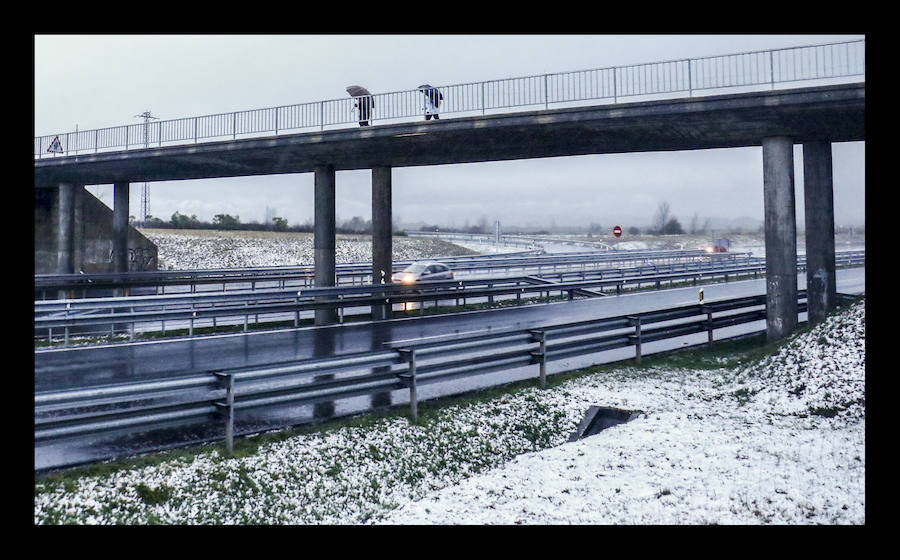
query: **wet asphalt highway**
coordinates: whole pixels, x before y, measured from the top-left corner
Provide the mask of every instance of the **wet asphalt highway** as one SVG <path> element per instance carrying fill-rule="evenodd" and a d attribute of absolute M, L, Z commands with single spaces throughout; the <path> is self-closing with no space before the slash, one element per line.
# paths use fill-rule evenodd
<path fill-rule="evenodd" d="M 35 391 L 108 384 L 130 380 L 172 377 L 200 371 L 247 366 L 357 352 L 383 347 L 385 342 L 490 329 L 521 329 L 621 315 L 697 303 L 699 288 L 691 287 L 464 313 L 265 332 L 213 336 L 190 339 L 35 351 Z M 224 431 L 220 421 L 211 420 L 202 424 L 164 426 L 150 432 L 118 434 L 43 443 L 35 446 L 35 470 L 45 470 L 190 443 L 221 440 Z M 239 435 L 409 403 L 406 389 L 326 402 L 241 411 L 235 415 L 235 435 Z M 419 386 L 420 401 L 535 377 L 536 367 L 530 366 Z M 551 374 L 634 357 L 634 348 L 621 348 L 547 363 L 547 373 Z M 704 302 L 765 294 L 765 279 L 704 285 Z M 865 268 L 837 270 L 837 291 L 856 294 L 865 292 Z M 644 344 L 643 355 L 706 342 L 705 332 L 678 338 Z M 716 330 L 716 340 L 766 328 L 764 321 Z M 805 289 L 805 275 L 798 274 L 798 286 Z"/>
<path fill-rule="evenodd" d="M 378 322 L 357 322 L 327 327 L 311 327 L 263 332 L 241 333 L 184 339 L 35 351 L 35 391 L 99 385 L 124 381 L 171 377 L 190 373 L 357 352 L 383 347 L 385 342 L 490 329 L 521 329 L 621 315 L 630 313 L 696 303 L 698 288 L 691 287 L 552 303 L 524 305 L 520 307 L 398 319 Z M 703 286 L 706 301 L 761 294 L 765 293 L 765 279 L 759 279 Z M 838 292 L 861 293 L 865 288 L 865 268 L 837 270 Z M 805 274 L 798 274 L 798 285 L 805 289 Z"/>

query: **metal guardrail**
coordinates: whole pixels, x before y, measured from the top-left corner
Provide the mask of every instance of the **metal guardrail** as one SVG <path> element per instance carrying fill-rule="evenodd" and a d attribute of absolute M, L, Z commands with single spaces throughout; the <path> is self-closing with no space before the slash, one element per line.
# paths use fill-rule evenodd
<path fill-rule="evenodd" d="M 522 234 L 501 234 L 499 245 L 507 246 L 528 247 L 542 247 L 546 243 L 550 243 L 570 245 L 576 245 L 595 248 L 602 251 L 616 251 L 615 247 L 602 242 L 583 239 L 560 238 L 544 236 L 540 237 Z M 458 240 L 491 245 L 495 244 L 497 238 L 489 234 L 477 234 L 453 232 L 413 231 L 407 231 L 407 235 L 414 236 L 435 237 L 447 240 Z"/>
<path fill-rule="evenodd" d="M 249 284 L 252 291 L 257 284 L 276 283 L 283 287 L 287 281 L 302 281 L 305 287 L 311 285 L 314 273 L 313 265 L 298 266 L 138 272 L 122 273 L 63 274 L 34 275 L 35 298 L 55 297 L 54 292 L 93 289 L 121 289 L 141 287 L 161 287 L 164 294 L 166 286 L 190 286 L 193 293 L 200 284 L 222 284 L 224 290 L 227 284 Z M 701 250 L 641 250 L 604 253 L 573 253 L 562 255 L 479 255 L 428 259 L 444 262 L 457 272 L 529 270 L 536 268 L 539 275 L 547 267 L 557 268 L 579 264 L 584 268 L 590 265 L 597 267 L 611 263 L 644 261 L 651 262 L 662 260 L 671 262 L 679 260 L 695 258 L 730 260 L 750 258 L 748 254 L 740 252 L 709 254 Z M 346 263 L 336 265 L 336 282 L 341 285 L 342 279 L 351 278 L 351 284 L 371 276 L 372 263 Z M 395 272 L 403 269 L 414 261 L 399 261 L 392 264 Z"/>
<path fill-rule="evenodd" d="M 188 321 L 188 336 L 193 336 L 196 321 L 209 322 L 228 318 L 243 319 L 243 331 L 248 331 L 250 316 L 271 318 L 292 314 L 294 327 L 299 325 L 300 313 L 321 309 L 337 309 L 342 323 L 345 309 L 377 305 L 418 304 L 422 313 L 426 302 L 445 300 L 465 301 L 481 298 L 493 303 L 495 297 L 514 296 L 518 300 L 530 294 L 549 298 L 551 293 L 596 297 L 606 294 L 589 291 L 613 287 L 618 294 L 628 286 L 638 288 L 649 283 L 659 289 L 662 283 L 690 279 L 699 281 L 742 274 L 758 274 L 764 272 L 765 264 L 760 262 L 752 265 L 714 264 L 697 262 L 577 273 L 583 277 L 579 280 L 564 280 L 562 272 L 558 282 L 532 276 L 420 282 L 414 285 L 391 284 L 312 288 L 300 290 L 261 290 L 254 292 L 175 294 L 163 296 L 136 296 L 120 298 L 94 298 L 35 302 L 34 326 L 37 339 L 47 339 L 52 344 L 54 329 L 57 336 L 62 332 L 63 345 L 68 347 L 70 335 L 76 331 L 78 335 L 128 332 L 133 340 L 138 324 L 159 324 L 164 333 L 167 321 Z M 104 331 L 88 331 L 86 327 L 104 326 Z"/>
<path fill-rule="evenodd" d="M 160 427 L 168 423 L 207 422 L 218 417 L 224 423 L 226 446 L 231 453 L 234 430 L 235 411 L 286 404 L 305 404 L 407 388 L 412 422 L 417 422 L 417 386 L 522 366 L 538 365 L 541 385 L 546 385 L 546 362 L 634 345 L 636 361 L 640 362 L 643 343 L 705 332 L 711 345 L 715 329 L 766 319 L 765 294 L 586 321 L 545 325 L 533 328 L 451 335 L 385 343 L 385 349 L 328 357 L 197 373 L 151 381 L 123 382 L 106 385 L 35 393 L 35 444 L 62 439 L 114 432 L 138 432 Z M 806 311 L 805 290 L 798 292 L 799 312 Z M 842 303 L 856 298 L 842 294 Z"/>
<path fill-rule="evenodd" d="M 243 319 L 243 331 L 248 331 L 251 315 L 259 325 L 261 316 L 272 322 L 293 315 L 293 326 L 299 326 L 300 313 L 323 309 L 337 309 L 341 323 L 348 308 L 418 304 L 422 314 L 427 302 L 462 301 L 484 298 L 492 304 L 495 297 L 515 297 L 517 301 L 527 295 L 550 298 L 551 293 L 594 297 L 606 295 L 602 290 L 614 287 L 617 295 L 627 288 L 638 289 L 649 284 L 660 290 L 663 283 L 691 280 L 695 283 L 722 278 L 727 282 L 730 276 L 765 274 L 765 262 L 758 258 L 754 263 L 739 265 L 732 263 L 709 264 L 701 262 L 595 271 L 590 279 L 584 271 L 568 275 L 582 275 L 580 280 L 565 280 L 566 273 L 559 273 L 559 282 L 532 276 L 423 282 L 413 285 L 391 284 L 312 288 L 301 290 L 269 290 L 246 293 L 218 293 L 178 294 L 163 296 L 137 296 L 122 298 L 96 298 L 35 302 L 34 326 L 37 340 L 47 339 L 52 346 L 54 329 L 58 338 L 61 330 L 63 346 L 68 346 L 71 334 L 84 335 L 127 332 L 133 341 L 138 324 L 159 324 L 164 334 L 167 321 L 188 321 L 188 336 L 194 336 L 195 322 L 211 322 L 213 327 L 222 319 Z M 839 255 L 837 262 L 844 267 L 864 263 L 864 255 Z M 102 326 L 104 331 L 89 331 L 92 326 Z M 800 261 L 797 268 L 803 269 L 806 262 Z"/>
<path fill-rule="evenodd" d="M 865 76 L 865 44 L 863 40 L 850 41 L 675 60 L 439 86 L 444 97 L 440 107 L 440 113 L 461 115 L 506 112 L 511 108 L 562 106 L 598 100 L 611 100 L 639 96 L 686 93 L 691 97 L 698 92 L 728 88 L 774 88 L 778 84 L 859 76 Z M 66 155 L 111 150 L 129 150 L 214 140 L 330 128 L 356 123 L 359 119 L 353 108 L 360 98 L 344 98 L 250 110 L 45 135 L 34 138 L 34 158 L 57 155 L 48 151 L 54 141 L 59 143 L 58 149 Z M 425 115 L 423 92 L 417 89 L 370 95 L 374 103 L 369 112 L 369 121 L 398 122 Z"/>

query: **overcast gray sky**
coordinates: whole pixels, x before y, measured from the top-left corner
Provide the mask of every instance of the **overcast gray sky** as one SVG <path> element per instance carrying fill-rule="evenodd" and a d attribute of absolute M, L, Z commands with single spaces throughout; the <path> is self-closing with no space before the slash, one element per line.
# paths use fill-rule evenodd
<path fill-rule="evenodd" d="M 43 135 L 142 122 L 132 116 L 147 110 L 163 120 L 346 97 L 345 86 L 360 83 L 374 93 L 411 89 L 422 83 L 449 84 L 858 39 L 858 35 L 35 35 L 35 135 Z M 420 221 L 443 224 L 475 223 L 483 216 L 513 225 L 648 224 L 661 201 L 668 201 L 674 214 L 686 227 L 695 213 L 701 218 L 763 220 L 761 147 L 697 151 L 603 155 L 393 169 L 394 216 L 404 222 Z M 263 220 L 267 205 L 292 224 L 311 220 L 313 213 L 313 174 L 151 183 L 150 213 L 167 220 L 175 210 L 210 221 L 217 212 L 239 215 L 242 221 Z M 833 152 L 836 223 L 853 225 L 865 224 L 865 142 L 835 144 Z M 337 213 L 340 221 L 358 215 L 371 220 L 369 171 L 337 172 Z M 801 149 L 795 149 L 798 220 L 803 221 Z M 140 216 L 140 183 L 132 186 L 131 215 Z M 111 205 L 111 187 L 90 189 Z"/>

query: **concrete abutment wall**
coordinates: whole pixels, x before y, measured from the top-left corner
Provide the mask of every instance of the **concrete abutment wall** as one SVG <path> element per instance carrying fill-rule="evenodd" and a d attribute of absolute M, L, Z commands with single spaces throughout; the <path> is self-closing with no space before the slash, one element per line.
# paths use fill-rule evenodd
<path fill-rule="evenodd" d="M 83 185 L 72 184 L 70 188 L 35 188 L 34 211 L 35 274 L 76 273 L 80 271 L 87 273 L 114 272 L 113 210 L 85 189 Z M 126 262 L 129 271 L 155 270 L 157 266 L 157 246 L 130 225 L 127 229 Z M 64 211 L 60 214 L 60 199 Z"/>

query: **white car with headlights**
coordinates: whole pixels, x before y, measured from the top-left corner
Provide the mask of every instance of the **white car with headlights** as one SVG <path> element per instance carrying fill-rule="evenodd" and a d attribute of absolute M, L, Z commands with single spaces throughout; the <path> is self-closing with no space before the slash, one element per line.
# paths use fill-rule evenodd
<path fill-rule="evenodd" d="M 445 264 L 439 262 L 429 261 L 412 264 L 402 271 L 392 275 L 391 279 L 392 283 L 413 284 L 421 281 L 444 280 L 448 280 L 453 279 L 453 271 Z"/>

